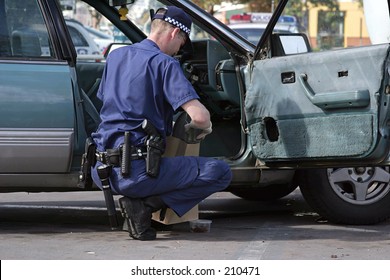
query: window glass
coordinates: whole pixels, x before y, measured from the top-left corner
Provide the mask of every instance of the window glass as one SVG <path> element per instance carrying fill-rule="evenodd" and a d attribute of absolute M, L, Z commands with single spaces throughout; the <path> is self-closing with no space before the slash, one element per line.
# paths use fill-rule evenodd
<path fill-rule="evenodd" d="M 384 0 L 378 0 L 377 4 L 368 6 L 368 1 L 306 1 L 294 0 L 289 1 L 284 11 L 284 16 L 290 15 L 294 20 L 291 22 L 286 22 L 285 25 L 295 26 L 295 30 L 306 34 L 309 40 L 313 51 L 321 51 L 334 49 L 356 47 L 389 42 L 390 24 L 387 2 Z M 380 32 L 388 34 L 386 39 L 386 35 L 381 37 Z M 278 24 L 282 23 L 281 19 Z"/>
<path fill-rule="evenodd" d="M 51 44 L 46 26 L 40 10 L 36 0 L 0 0 L 0 57 L 27 57 L 31 58 L 42 57 L 52 57 L 52 51 Z"/>
<path fill-rule="evenodd" d="M 128 18 L 137 25 L 137 27 L 141 29 L 147 36 L 150 32 L 150 26 L 151 22 L 150 17 L 150 9 L 154 9 L 155 11 L 159 8 L 167 6 L 166 5 L 156 0 L 139 0 L 132 4 L 127 6 L 129 11 L 127 15 Z M 201 39 L 212 38 L 208 33 L 203 30 L 194 23 L 193 22 L 191 29 L 191 40 Z"/>
<path fill-rule="evenodd" d="M 77 60 L 91 60 L 91 55 L 96 55 L 97 61 L 103 55 L 108 46 L 112 43 L 133 43 L 103 15 L 93 7 L 82 1 L 75 1 L 71 6 L 70 1 L 60 1 L 63 14 L 78 55 Z M 158 10 L 157 9 L 166 5 L 156 0 L 138 0 L 133 3 L 126 6 L 128 10 L 125 16 L 128 20 L 132 21 L 141 31 L 148 35 L 150 31 L 150 9 Z M 196 25 L 192 24 L 191 40 L 210 38 L 212 37 Z M 121 6 L 114 7 L 118 10 L 118 16 L 122 13 Z"/>
<path fill-rule="evenodd" d="M 78 30 L 77 30 L 73 27 L 68 25 L 68 29 L 73 43 L 75 47 L 83 47 L 88 46 L 88 44 L 86 40 Z"/>
<path fill-rule="evenodd" d="M 90 60 L 94 56 L 97 60 L 101 59 L 107 47 L 114 42 L 123 42 L 127 39 L 120 31 L 113 27 L 112 23 L 94 8 L 86 3 L 79 1 L 60 1 L 61 6 L 65 21 L 78 56 L 77 57 L 78 60 Z"/>

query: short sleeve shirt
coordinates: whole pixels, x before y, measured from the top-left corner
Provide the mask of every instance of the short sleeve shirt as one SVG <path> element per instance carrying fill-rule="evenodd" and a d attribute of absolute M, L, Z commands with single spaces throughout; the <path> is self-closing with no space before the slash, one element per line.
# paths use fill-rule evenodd
<path fill-rule="evenodd" d="M 106 149 L 119 147 L 123 142 L 124 131 L 130 131 L 132 145 L 139 146 L 143 145 L 146 135 L 141 126 L 144 119 L 148 119 L 164 137 L 172 133 L 173 113 L 188 101 L 199 98 L 191 84 L 185 76 L 177 60 L 163 53 L 153 41 L 146 39 L 139 43 L 117 49 L 108 55 L 98 94 L 103 103 L 100 114 L 101 122 L 96 133 L 91 134 L 100 152 Z"/>

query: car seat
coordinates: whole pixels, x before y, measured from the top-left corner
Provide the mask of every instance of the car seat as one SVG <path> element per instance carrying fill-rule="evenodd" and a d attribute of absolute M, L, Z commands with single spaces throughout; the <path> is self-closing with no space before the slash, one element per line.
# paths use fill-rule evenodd
<path fill-rule="evenodd" d="M 13 56 L 30 57 L 41 57 L 42 51 L 39 37 L 36 31 L 29 28 L 24 28 L 22 29 L 16 30 L 12 32 L 12 50 Z"/>

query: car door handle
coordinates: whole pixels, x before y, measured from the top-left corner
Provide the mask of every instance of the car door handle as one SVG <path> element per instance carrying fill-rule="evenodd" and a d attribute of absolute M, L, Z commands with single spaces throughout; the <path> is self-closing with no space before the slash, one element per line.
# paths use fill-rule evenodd
<path fill-rule="evenodd" d="M 304 90 L 305 94 L 313 104 L 325 110 L 329 109 L 350 108 L 365 107 L 369 105 L 370 101 L 369 89 L 363 90 L 356 90 L 335 92 L 315 93 L 311 86 L 310 86 L 308 82 L 308 78 L 307 74 L 302 73 L 297 77 Z"/>

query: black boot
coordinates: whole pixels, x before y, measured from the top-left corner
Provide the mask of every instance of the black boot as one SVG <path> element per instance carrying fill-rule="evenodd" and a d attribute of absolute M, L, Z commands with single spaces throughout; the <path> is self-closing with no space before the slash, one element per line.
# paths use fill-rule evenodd
<path fill-rule="evenodd" d="M 159 220 L 162 221 L 164 220 L 167 207 L 167 206 L 160 197 L 161 196 L 151 196 L 143 199 L 143 201 L 146 207 L 148 207 L 151 209 L 152 213 L 157 211 L 161 210 Z"/>
<path fill-rule="evenodd" d="M 155 212 L 162 209 L 167 207 L 166 205 L 160 197 L 161 196 L 152 196 L 144 198 L 143 197 L 143 201 L 145 205 L 146 206 L 150 208 L 151 208 L 152 212 Z"/>
<path fill-rule="evenodd" d="M 144 204 L 143 199 L 138 198 L 123 197 L 119 199 L 119 203 L 123 216 L 128 224 L 129 232 L 130 236 L 135 239 L 142 240 L 152 240 L 156 239 L 156 231 L 151 226 L 151 221 L 152 209 Z"/>

